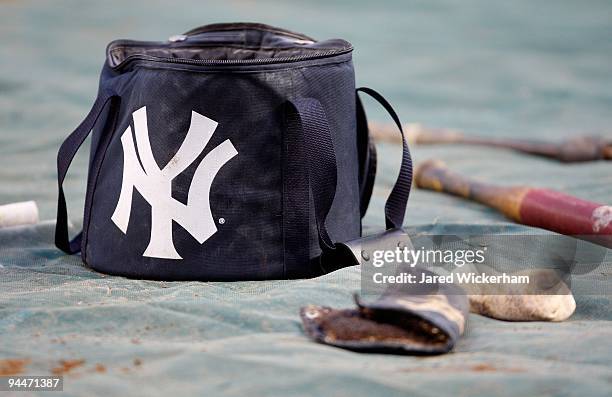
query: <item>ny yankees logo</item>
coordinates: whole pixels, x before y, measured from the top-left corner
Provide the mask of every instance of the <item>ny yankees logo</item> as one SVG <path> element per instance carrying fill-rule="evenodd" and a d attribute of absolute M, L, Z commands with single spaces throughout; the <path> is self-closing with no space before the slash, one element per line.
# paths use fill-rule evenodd
<path fill-rule="evenodd" d="M 187 206 L 171 196 L 172 180 L 186 169 L 202 152 L 214 133 L 218 123 L 193 111 L 191 115 L 191 123 L 184 141 L 177 152 L 164 168 L 160 169 L 153 156 L 148 132 L 146 107 L 142 107 L 133 113 L 135 144 L 132 135 L 131 126 L 127 128 L 121 138 L 124 157 L 123 180 L 119 199 L 111 219 L 123 233 L 127 233 L 131 210 L 133 189 L 137 190 L 151 206 L 151 237 L 143 256 L 170 259 L 182 259 L 174 247 L 172 236 L 172 220 L 176 222 L 186 230 L 201 244 L 217 232 L 217 228 L 211 212 L 209 198 L 211 185 L 216 175 L 222 167 L 238 153 L 230 140 L 226 140 L 207 154 L 198 166 L 194 174 L 188 194 Z"/>

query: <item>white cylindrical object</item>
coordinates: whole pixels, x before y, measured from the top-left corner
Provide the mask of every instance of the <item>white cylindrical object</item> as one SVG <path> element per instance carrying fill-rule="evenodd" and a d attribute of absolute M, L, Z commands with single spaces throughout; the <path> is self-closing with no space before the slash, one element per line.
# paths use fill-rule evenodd
<path fill-rule="evenodd" d="M 29 201 L 25 202 L 21 202 L 3 205 L 0 206 L 0 227 L 18 226 L 19 225 L 35 224 L 39 222 L 39 214 L 37 204 L 33 201 Z"/>

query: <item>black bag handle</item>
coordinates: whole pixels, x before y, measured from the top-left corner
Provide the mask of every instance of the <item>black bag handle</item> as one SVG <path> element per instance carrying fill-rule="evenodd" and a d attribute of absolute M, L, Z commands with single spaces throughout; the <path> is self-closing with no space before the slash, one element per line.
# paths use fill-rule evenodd
<path fill-rule="evenodd" d="M 69 237 L 67 209 L 65 195 L 63 189 L 63 183 L 70 165 L 79 149 L 94 127 L 98 119 L 109 101 L 114 98 L 120 98 L 111 89 L 103 89 L 99 94 L 89 113 L 81 123 L 66 139 L 62 144 L 59 150 L 57 158 L 58 182 L 58 200 L 55 235 L 55 243 L 57 247 L 66 253 L 71 254 L 79 252 L 81 247 L 82 232 L 71 240 Z"/>
<path fill-rule="evenodd" d="M 335 196 L 337 181 L 337 170 L 336 157 L 331 136 L 331 132 L 327 118 L 323 108 L 319 101 L 313 98 L 300 98 L 288 101 L 287 126 L 289 136 L 300 137 L 303 143 L 310 187 L 313 197 L 315 216 L 318 232 L 320 245 L 323 250 L 333 250 L 335 246 L 327 231 L 325 222 Z"/>
<path fill-rule="evenodd" d="M 290 136 L 302 137 L 307 165 L 309 182 L 314 204 L 315 215 L 321 248 L 325 251 L 335 250 L 335 246 L 326 229 L 325 222 L 335 196 L 337 179 L 337 170 L 336 159 L 331 132 L 324 109 L 318 100 L 311 98 L 300 98 L 288 102 L 287 126 Z M 386 229 L 392 229 L 401 228 L 412 183 L 412 161 L 399 118 L 388 101 L 377 92 L 369 88 L 357 88 L 357 92 L 363 92 L 374 98 L 384 107 L 394 120 L 402 136 L 402 159 L 399 176 L 386 202 L 385 209 Z"/>
<path fill-rule="evenodd" d="M 356 89 L 357 93 L 361 92 L 366 93 L 382 105 L 392 118 L 397 126 L 402 137 L 402 158 L 399 175 L 393 187 L 385 205 L 385 213 L 386 229 L 401 228 L 403 223 L 407 204 L 412 184 L 413 170 L 413 166 L 410 152 L 405 137 L 401 122 L 398 116 L 391 105 L 383 96 L 373 89 L 366 87 L 361 87 Z M 361 103 L 357 98 L 358 108 L 358 114 L 361 109 L 361 115 L 358 115 L 358 126 L 361 119 L 361 128 L 367 128 L 367 123 Z M 365 208 L 362 207 L 362 217 L 367 207 L 367 203 Z M 371 182 L 373 185 L 373 176 Z"/>
<path fill-rule="evenodd" d="M 358 95 L 356 95 L 356 120 L 359 172 L 360 209 L 360 214 L 362 219 L 366 214 L 373 191 L 375 180 L 377 165 L 377 153 L 375 144 L 369 133 L 367 118 L 363 105 Z"/>

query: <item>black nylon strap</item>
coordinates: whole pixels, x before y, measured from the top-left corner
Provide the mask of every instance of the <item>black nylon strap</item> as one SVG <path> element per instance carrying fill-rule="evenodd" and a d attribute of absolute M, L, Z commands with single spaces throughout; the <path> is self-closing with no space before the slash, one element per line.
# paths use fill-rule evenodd
<path fill-rule="evenodd" d="M 360 201 L 360 214 L 362 219 L 365 215 L 372 195 L 376 172 L 377 164 L 376 149 L 375 145 L 370 136 L 368 127 L 367 118 L 363 105 L 358 95 L 356 95 L 356 116 L 357 138 L 359 165 L 359 179 Z"/>
<path fill-rule="evenodd" d="M 318 100 L 311 98 L 301 98 L 289 102 L 287 121 L 287 127 L 291 137 L 301 136 L 305 153 L 305 159 L 307 163 L 309 183 L 313 198 L 315 215 L 322 250 L 333 250 L 336 246 L 326 230 L 325 221 L 335 197 L 337 178 L 336 158 L 330 128 L 324 110 Z M 412 183 L 412 161 L 399 118 L 389 103 L 377 92 L 369 88 L 362 87 L 356 91 L 366 93 L 375 99 L 384 107 L 394 120 L 402 136 L 402 159 L 399 176 L 387 200 L 385 207 L 386 229 L 401 228 Z"/>
<path fill-rule="evenodd" d="M 375 144 L 373 140 L 369 138 L 368 145 L 368 153 L 366 167 L 365 166 L 366 174 L 365 172 L 363 183 L 360 187 L 360 195 L 361 201 L 360 205 L 361 219 L 365 216 L 372 196 L 377 167 L 377 152 Z"/>
<path fill-rule="evenodd" d="M 81 146 L 94 127 L 100 115 L 108 102 L 116 95 L 109 90 L 103 90 L 99 94 L 90 112 L 77 128 L 70 134 L 62 144 L 59 150 L 57 158 L 58 182 L 58 200 L 55 235 L 55 243 L 58 248 L 69 254 L 73 254 L 80 251 L 82 234 L 81 232 L 71 241 L 69 238 L 67 208 L 65 196 L 63 189 L 63 183 L 70 165 L 74 157 Z"/>
<path fill-rule="evenodd" d="M 392 189 L 385 205 L 385 220 L 387 229 L 397 228 L 401 228 L 403 223 L 407 203 L 411 189 L 413 169 L 411 156 L 409 150 L 404 134 L 400 120 L 395 111 L 385 98 L 373 89 L 365 87 L 357 88 L 357 92 L 362 92 L 369 95 L 380 103 L 391 116 L 396 124 L 402 136 L 402 158 L 400 172 L 395 184 Z"/>
<path fill-rule="evenodd" d="M 289 102 L 287 120 L 288 133 L 292 136 L 301 136 L 307 165 L 310 188 L 313 195 L 314 209 L 320 243 L 322 250 L 333 250 L 335 246 L 326 229 L 325 221 L 335 197 L 337 178 L 337 171 L 336 158 L 330 129 L 325 112 L 319 101 L 313 98 L 300 98 Z"/>

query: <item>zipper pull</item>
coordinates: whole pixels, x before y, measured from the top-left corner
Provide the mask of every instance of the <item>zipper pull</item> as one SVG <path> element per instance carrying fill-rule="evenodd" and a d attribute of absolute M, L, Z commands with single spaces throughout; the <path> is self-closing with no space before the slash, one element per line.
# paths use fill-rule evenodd
<path fill-rule="evenodd" d="M 187 40 L 188 36 L 183 34 L 181 34 L 177 35 L 169 36 L 168 41 L 173 43 L 176 42 L 182 42 L 186 40 Z"/>
<path fill-rule="evenodd" d="M 291 41 L 295 44 L 302 45 L 307 45 L 314 44 L 315 42 L 311 40 L 307 40 L 295 39 Z"/>

